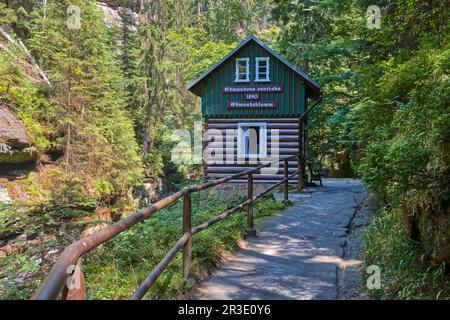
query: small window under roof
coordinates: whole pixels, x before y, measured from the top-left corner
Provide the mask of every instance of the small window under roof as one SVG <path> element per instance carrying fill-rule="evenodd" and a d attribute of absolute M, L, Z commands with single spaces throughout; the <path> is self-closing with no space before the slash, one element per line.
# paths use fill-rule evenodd
<path fill-rule="evenodd" d="M 236 68 L 235 73 L 235 82 L 248 82 L 250 81 L 249 62 L 249 58 L 237 58 L 235 68 Z"/>
<path fill-rule="evenodd" d="M 256 72 L 255 79 L 256 82 L 269 82 L 270 80 L 270 58 L 268 57 L 257 57 L 256 60 L 256 64 L 255 68 Z"/>

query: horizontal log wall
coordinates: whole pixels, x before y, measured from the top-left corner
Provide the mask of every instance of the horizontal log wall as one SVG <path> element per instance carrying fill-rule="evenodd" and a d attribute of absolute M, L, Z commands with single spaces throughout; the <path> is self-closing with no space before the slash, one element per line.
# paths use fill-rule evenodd
<path fill-rule="evenodd" d="M 253 168 L 261 164 L 260 160 L 250 159 L 252 160 L 238 159 L 237 152 L 238 148 L 237 143 L 238 127 L 238 123 L 243 122 L 247 123 L 252 122 L 259 123 L 263 122 L 267 124 L 267 159 L 262 159 L 263 162 L 276 160 L 276 157 L 282 158 L 300 153 L 299 134 L 299 122 L 297 117 L 289 118 L 251 118 L 241 119 L 207 118 L 205 125 L 206 132 L 206 142 L 204 155 L 205 159 L 205 174 L 206 178 L 217 178 L 224 177 Z M 259 174 L 254 174 L 254 183 L 274 183 L 284 178 L 284 162 L 278 164 L 276 168 L 270 168 L 270 172 L 266 171 Z M 297 159 L 293 159 L 288 162 L 288 173 L 291 174 L 298 170 Z M 246 182 L 248 177 L 243 177 L 238 180 L 233 180 L 233 182 Z M 297 184 L 297 178 L 295 177 L 289 181 Z"/>

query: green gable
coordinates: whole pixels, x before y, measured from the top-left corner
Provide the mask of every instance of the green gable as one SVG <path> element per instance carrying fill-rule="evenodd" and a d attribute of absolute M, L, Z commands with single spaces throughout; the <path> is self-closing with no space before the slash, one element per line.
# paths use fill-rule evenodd
<path fill-rule="evenodd" d="M 305 112 L 307 97 L 321 95 L 321 88 L 316 82 L 284 60 L 259 40 L 251 36 L 190 86 L 189 90 L 200 96 L 202 101 L 202 112 L 205 116 L 212 117 L 283 117 L 299 116 Z M 269 58 L 268 70 L 270 81 L 256 81 L 256 58 Z M 249 62 L 248 66 L 249 82 L 236 82 L 236 59 L 247 58 Z M 264 68 L 262 70 L 268 71 Z"/>

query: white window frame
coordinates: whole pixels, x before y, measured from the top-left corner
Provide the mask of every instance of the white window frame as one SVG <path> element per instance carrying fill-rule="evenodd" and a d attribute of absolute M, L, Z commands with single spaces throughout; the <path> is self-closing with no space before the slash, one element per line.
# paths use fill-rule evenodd
<path fill-rule="evenodd" d="M 238 155 L 237 153 L 238 158 L 247 158 L 252 159 L 263 158 L 267 158 L 267 122 L 248 122 L 246 123 L 238 123 Z M 243 152 L 244 132 L 243 128 L 248 127 L 256 127 L 259 126 L 259 140 L 260 144 L 259 149 L 259 154 L 244 154 Z"/>
<path fill-rule="evenodd" d="M 256 57 L 255 60 L 255 82 L 270 82 L 270 57 Z M 259 65 L 261 61 L 265 61 L 267 67 L 266 78 L 260 78 L 259 69 Z"/>
<path fill-rule="evenodd" d="M 236 58 L 235 67 L 235 82 L 250 82 L 250 59 L 248 58 Z M 246 79 L 239 79 L 239 62 L 242 62 L 243 60 L 246 64 Z"/>

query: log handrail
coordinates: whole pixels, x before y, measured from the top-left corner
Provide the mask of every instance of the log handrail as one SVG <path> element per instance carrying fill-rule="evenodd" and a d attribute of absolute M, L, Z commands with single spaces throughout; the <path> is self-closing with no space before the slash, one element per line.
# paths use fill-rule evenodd
<path fill-rule="evenodd" d="M 270 162 L 266 162 L 252 169 L 213 181 L 183 189 L 111 225 L 73 243 L 64 249 L 41 287 L 32 298 L 38 300 L 52 300 L 57 299 L 60 293 L 64 299 L 70 289 L 66 283 L 72 272 L 79 272 L 84 280 L 82 271 L 74 269 L 74 265 L 81 269 L 81 256 L 109 240 L 120 233 L 129 229 L 136 224 L 148 218 L 160 210 L 174 203 L 184 196 L 183 211 L 183 235 L 138 288 L 131 297 L 131 299 L 141 299 L 172 260 L 178 251 L 183 249 L 183 274 L 185 279 L 189 277 L 191 265 L 191 237 L 199 232 L 224 219 L 230 215 L 247 207 L 248 233 L 254 236 L 253 223 L 253 202 L 273 190 L 284 182 L 284 200 L 288 200 L 288 183 L 291 178 L 298 176 L 298 187 L 302 185 L 301 181 L 304 168 L 300 167 L 301 161 L 301 153 Z M 214 187 L 245 175 L 248 177 L 248 196 L 246 201 L 191 229 L 191 194 Z M 253 173 L 270 166 L 284 161 L 284 178 L 269 188 L 257 195 L 253 195 Z M 296 157 L 299 164 L 298 170 L 288 176 L 288 161 Z M 83 279 L 82 284 L 83 288 L 78 288 L 74 291 L 78 292 L 80 300 L 85 296 Z"/>

